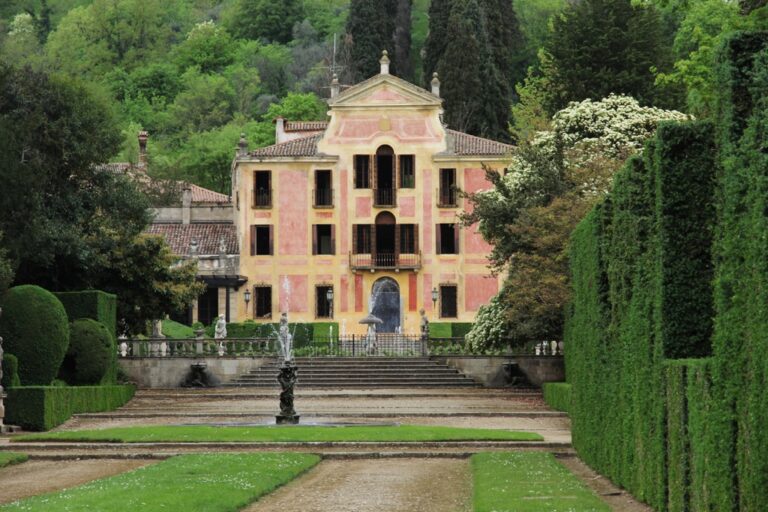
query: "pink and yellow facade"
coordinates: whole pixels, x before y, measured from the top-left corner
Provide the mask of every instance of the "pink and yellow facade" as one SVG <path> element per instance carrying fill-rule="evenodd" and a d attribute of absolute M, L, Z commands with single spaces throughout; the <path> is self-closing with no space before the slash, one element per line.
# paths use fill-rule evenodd
<path fill-rule="evenodd" d="M 345 334 L 361 334 L 366 329 L 357 322 L 371 311 L 384 320 L 379 332 L 419 333 L 421 308 L 431 321 L 472 322 L 479 307 L 487 302 L 499 289 L 500 279 L 489 274 L 487 258 L 490 248 L 474 228 L 460 228 L 457 215 L 469 205 L 455 191 L 472 192 L 489 188 L 482 165 L 500 169 L 508 165 L 512 146 L 446 129 L 441 122 L 441 103 L 436 86 L 431 93 L 393 76 L 382 65 L 382 73 L 340 93 L 332 86 L 328 123 L 290 123 L 278 120 L 278 144 L 248 152 L 243 140 L 233 165 L 233 201 L 236 231 L 240 247 L 240 274 L 246 277 L 251 302 L 247 306 L 241 293 L 237 320 L 277 321 L 281 312 L 288 311 L 292 322 L 339 322 Z"/>

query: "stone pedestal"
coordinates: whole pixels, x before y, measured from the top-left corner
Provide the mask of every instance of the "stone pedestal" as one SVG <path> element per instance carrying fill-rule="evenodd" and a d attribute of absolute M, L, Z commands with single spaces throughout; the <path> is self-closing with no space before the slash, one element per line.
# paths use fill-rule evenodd
<path fill-rule="evenodd" d="M 298 424 L 300 416 L 296 412 L 294 408 L 294 394 L 293 390 L 297 380 L 297 366 L 287 361 L 280 368 L 277 378 L 282 390 L 280 396 L 280 413 L 276 417 L 276 422 L 278 425 L 289 424 Z"/>

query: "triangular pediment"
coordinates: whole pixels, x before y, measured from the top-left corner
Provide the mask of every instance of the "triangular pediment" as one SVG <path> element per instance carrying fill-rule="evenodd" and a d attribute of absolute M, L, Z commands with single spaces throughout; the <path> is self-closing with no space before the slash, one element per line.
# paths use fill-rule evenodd
<path fill-rule="evenodd" d="M 329 106 L 333 108 L 368 107 L 389 107 L 428 106 L 439 107 L 442 103 L 441 99 L 430 92 L 395 76 L 387 74 L 379 74 L 346 90 L 335 98 L 328 100 Z"/>

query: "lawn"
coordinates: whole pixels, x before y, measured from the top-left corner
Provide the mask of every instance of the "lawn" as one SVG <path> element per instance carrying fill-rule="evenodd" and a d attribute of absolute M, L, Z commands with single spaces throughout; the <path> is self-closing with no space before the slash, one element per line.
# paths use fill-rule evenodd
<path fill-rule="evenodd" d="M 0 468 L 10 465 L 19 463 L 24 462 L 28 459 L 27 455 L 19 453 L 11 452 L 0 452 Z"/>
<path fill-rule="evenodd" d="M 40 441 L 123 442 L 128 443 L 155 442 L 375 442 L 478 441 L 542 441 L 543 437 L 534 433 L 502 430 L 403 425 L 399 426 L 344 426 L 340 427 L 320 426 L 240 426 L 222 427 L 202 425 L 188 426 L 146 426 L 32 434 L 13 438 L 13 442 Z"/>
<path fill-rule="evenodd" d="M 11 511 L 15 510 L 55 512 L 99 511 L 116 511 L 120 510 L 149 512 L 162 511 L 207 512 L 234 512 L 293 479 L 319 462 L 319 456 L 306 454 L 266 453 L 262 454 L 194 454 L 177 456 L 159 463 L 62 491 L 29 498 L 0 507 L 0 511 Z"/>
<path fill-rule="evenodd" d="M 556 461 L 552 454 L 540 452 L 500 452 L 475 454 L 471 459 L 474 487 L 474 512 L 610 512 L 610 507 L 602 501 L 572 473 Z"/>

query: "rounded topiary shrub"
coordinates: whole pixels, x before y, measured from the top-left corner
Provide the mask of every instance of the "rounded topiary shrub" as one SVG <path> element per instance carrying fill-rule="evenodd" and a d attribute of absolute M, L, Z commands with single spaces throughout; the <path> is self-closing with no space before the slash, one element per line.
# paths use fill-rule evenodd
<path fill-rule="evenodd" d="M 20 386 L 21 384 L 18 374 L 18 359 L 13 354 L 5 353 L 2 360 L 2 379 L 1 383 L 3 388 L 7 389 Z"/>
<path fill-rule="evenodd" d="M 108 328 L 103 324 L 95 320 L 86 318 L 73 321 L 70 325 L 70 345 L 61 367 L 59 377 L 72 385 L 100 384 L 109 374 L 114 362 L 116 352 L 115 343 Z"/>
<path fill-rule="evenodd" d="M 3 342 L 4 350 L 15 355 L 19 364 L 19 379 L 26 385 L 48 385 L 56 376 L 69 346 L 69 323 L 66 312 L 61 302 L 52 294 L 43 288 L 32 285 L 23 285 L 8 289 L 3 298 L 3 311 L 0 317 L 0 335 L 4 338 Z"/>

